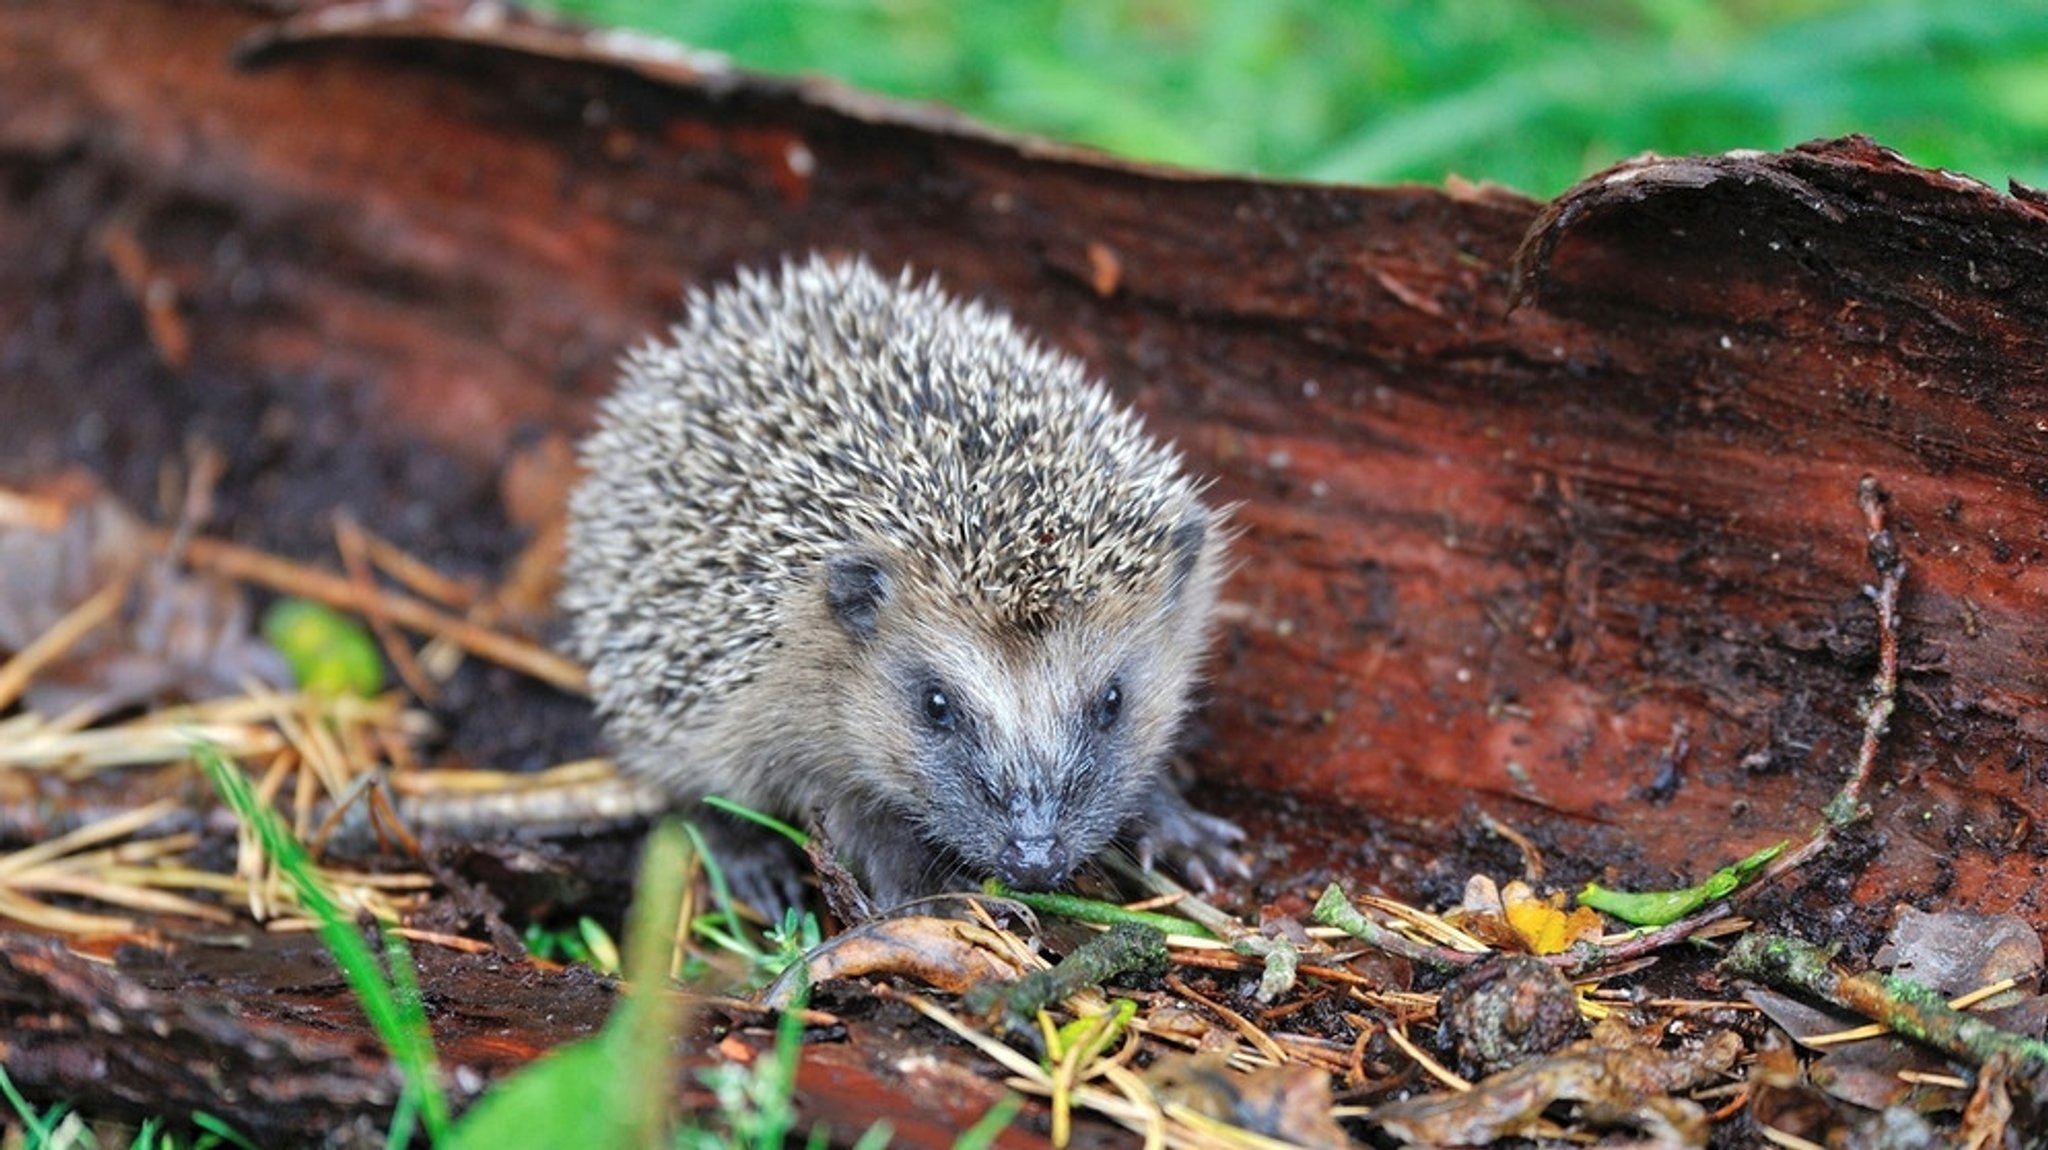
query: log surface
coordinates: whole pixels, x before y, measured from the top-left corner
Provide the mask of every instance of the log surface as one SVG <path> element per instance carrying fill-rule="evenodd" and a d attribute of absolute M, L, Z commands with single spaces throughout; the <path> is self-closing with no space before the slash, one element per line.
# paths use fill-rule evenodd
<path fill-rule="evenodd" d="M 2048 773 L 2048 205 L 1919 167 L 1868 141 L 1623 165 L 1544 205 L 1498 188 L 1327 188 L 1127 166 L 817 84 L 764 80 L 522 19 L 465 23 L 454 8 L 338 8 L 295 17 L 223 3 L 77 0 L 10 7 L 0 46 L 0 479 L 83 462 L 144 503 L 189 434 L 233 445 L 226 525 L 244 541 L 316 555 L 336 505 L 453 566 L 493 572 L 518 544 L 498 495 L 507 471 L 537 440 L 580 432 L 620 350 L 673 319 L 684 288 L 814 248 L 937 273 L 954 291 L 993 300 L 1092 365 L 1234 503 L 1242 540 L 1194 766 L 1210 782 L 1355 814 L 1356 825 L 1448 845 L 1483 811 L 1536 834 L 1558 875 L 1664 882 L 1809 828 L 1854 756 L 1875 649 L 1856 484 L 1878 480 L 1907 561 L 1904 685 L 1856 851 L 1780 903 L 1785 915 L 1901 903 L 2019 913 L 2041 926 Z M 1340 842 L 1324 869 L 1360 865 Z"/>

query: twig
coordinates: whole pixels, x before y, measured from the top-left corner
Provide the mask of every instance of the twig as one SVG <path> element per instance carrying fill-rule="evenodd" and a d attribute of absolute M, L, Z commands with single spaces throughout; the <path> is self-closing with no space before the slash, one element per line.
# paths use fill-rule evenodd
<path fill-rule="evenodd" d="M 1642 957 L 1699 935 L 1734 914 L 1736 900 L 1762 884 L 1766 880 L 1761 877 L 1751 885 L 1692 915 L 1656 929 L 1627 937 L 1622 941 L 1605 945 L 1580 941 L 1564 954 L 1545 956 L 1546 960 L 1562 967 L 1568 975 L 1577 976 L 1597 968 Z"/>
<path fill-rule="evenodd" d="M 2009 1060 L 2010 1069 L 2036 1098 L 2048 1092 L 2048 1042 L 2019 1035 L 1952 1008 L 1937 992 L 1920 983 L 1896 975 L 1844 974 L 1833 967 L 1828 953 L 1804 941 L 1785 936 L 1752 933 L 1739 941 L 1721 965 L 1724 972 L 1807 993 L 1882 1023 L 1903 1036 L 1980 1066 L 1997 1059 Z"/>
<path fill-rule="evenodd" d="M 337 550 L 348 578 L 365 601 L 364 616 L 399 677 L 416 696 L 430 704 L 439 700 L 439 689 L 421 667 L 411 647 L 398 632 L 383 608 L 383 597 L 378 594 L 366 533 L 351 515 L 340 514 L 334 524 Z"/>
<path fill-rule="evenodd" d="M 999 1025 L 1011 1034 L 1033 1034 L 1035 1016 L 1045 1007 L 1127 971 L 1157 971 L 1165 969 L 1169 960 L 1162 933 L 1151 927 L 1127 922 L 1114 925 L 1108 932 L 1082 943 L 1050 970 L 1036 971 L 1008 984 L 986 984 L 973 990 L 961 1003 L 968 1013 L 1000 1017 Z"/>
<path fill-rule="evenodd" d="M 1121 881 L 1129 883 L 1150 896 L 1170 896 L 1174 899 L 1173 910 L 1176 916 L 1192 921 L 1218 939 L 1230 941 L 1247 934 L 1256 934 L 1240 920 L 1203 900 L 1161 872 L 1139 866 L 1135 861 L 1117 852 L 1108 852 L 1101 859 L 1102 865 Z"/>
<path fill-rule="evenodd" d="M 1333 882 L 1325 889 L 1312 910 L 1312 918 L 1317 923 L 1338 928 L 1372 948 L 1441 970 L 1452 971 L 1462 970 L 1489 956 L 1485 954 L 1463 952 L 1418 942 L 1385 928 L 1368 918 L 1354 907 L 1340 886 Z"/>
<path fill-rule="evenodd" d="M 124 578 L 113 581 L 67 613 L 58 622 L 0 666 L 0 712 L 14 702 L 43 668 L 60 657 L 86 635 L 112 618 L 127 597 L 130 581 Z"/>
<path fill-rule="evenodd" d="M 361 614 L 379 611 L 401 627 L 445 638 L 469 652 L 521 672 L 573 694 L 588 695 L 589 688 L 584 669 L 540 646 L 472 623 L 403 594 L 358 586 L 346 577 L 209 537 L 194 537 L 187 546 L 186 558 L 192 566 Z"/>
<path fill-rule="evenodd" d="M 1864 709 L 1864 730 L 1855 763 L 1839 791 L 1823 809 L 1823 824 L 1807 842 L 1779 857 L 1743 893 L 1759 888 L 1793 871 L 1832 845 L 1836 833 L 1864 815 L 1862 797 L 1895 707 L 1899 664 L 1899 633 L 1898 602 L 1907 567 L 1884 520 L 1884 495 L 1872 477 L 1864 476 L 1859 485 L 1859 505 L 1865 514 L 1868 557 L 1880 576 L 1878 586 L 1864 588 L 1876 607 L 1880 659 Z"/>
<path fill-rule="evenodd" d="M 1863 816 L 1863 792 L 1873 771 L 1896 702 L 1899 662 L 1899 598 L 1908 568 L 1885 521 L 1885 495 L 1873 477 L 1863 476 L 1858 485 L 1858 503 L 1865 519 L 1868 558 L 1880 577 L 1877 586 L 1864 588 L 1876 607 L 1880 662 L 1863 709 L 1865 724 L 1855 763 L 1840 789 L 1823 809 L 1823 820 L 1806 842 L 1780 855 L 1751 882 L 1716 904 L 1656 930 L 1604 948 L 1583 944 L 1571 953 L 1567 967 L 1573 973 L 1647 954 L 1684 939 L 1733 914 L 1735 904 L 1794 871 L 1832 846 L 1838 832 Z"/>
<path fill-rule="evenodd" d="M 877 917 L 880 911 L 848 869 L 839 861 L 833 842 L 825 830 L 823 819 L 815 816 L 810 821 L 803 849 L 819 878 L 820 886 L 830 912 L 842 925 L 851 926 L 867 922 Z"/>
<path fill-rule="evenodd" d="M 1863 1026 L 1826 1033 L 1805 1035 L 1798 1039 L 1801 1045 L 1813 1048 L 1837 1045 L 1882 1037 L 1891 1031 L 1881 1024 L 1872 1023 Z M 1955 1010 L 1961 1011 L 2016 988 L 2021 980 L 2015 977 L 2007 977 L 1946 1001 L 1946 1005 Z"/>
<path fill-rule="evenodd" d="M 1865 515 L 1868 538 L 1868 557 L 1880 576 L 1878 587 L 1865 589 L 1876 604 L 1878 617 L 1879 667 L 1872 680 L 1871 697 L 1865 706 L 1865 729 L 1854 768 L 1844 786 L 1824 812 L 1830 827 L 1842 827 L 1861 816 L 1861 793 L 1871 773 L 1887 726 L 1895 707 L 1899 664 L 1898 601 L 1907 567 L 1884 520 L 1884 496 L 1873 478 L 1865 475 L 1859 485 L 1859 504 Z"/>
<path fill-rule="evenodd" d="M 1080 896 L 1055 892 L 1029 892 L 1012 890 L 998 882 L 991 881 L 987 887 L 989 894 L 1020 903 L 1039 913 L 1104 926 L 1111 926 L 1121 922 L 1135 923 L 1150 927 L 1175 940 L 1209 941 L 1210 933 L 1202 925 L 1175 915 L 1135 909 Z"/>
<path fill-rule="evenodd" d="M 1166 985 L 1177 994 L 1198 1004 L 1224 1020 L 1255 1048 L 1275 1065 L 1284 1065 L 1291 1060 L 1271 1037 L 1241 1014 L 1187 986 L 1177 975 L 1168 975 Z"/>

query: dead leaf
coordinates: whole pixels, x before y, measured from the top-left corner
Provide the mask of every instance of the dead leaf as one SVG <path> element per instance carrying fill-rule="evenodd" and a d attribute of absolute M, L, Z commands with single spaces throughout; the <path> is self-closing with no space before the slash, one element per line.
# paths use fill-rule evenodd
<path fill-rule="evenodd" d="M 1992 1150 L 2009 1144 L 2013 1105 L 2008 1082 L 2010 1063 L 2005 1057 L 1996 1057 L 1980 1068 L 1977 1085 L 1964 1111 L 1956 1143 L 1967 1150 Z"/>
<path fill-rule="evenodd" d="M 281 660 L 257 634 L 245 596 L 226 582 L 181 571 L 161 555 L 146 524 L 90 479 L 66 476 L 32 491 L 8 493 L 7 508 L 23 512 L 0 518 L 0 648 L 20 655 L 70 623 L 74 628 L 19 687 L 29 708 L 45 715 L 79 712 L 104 714 L 166 695 L 196 700 L 237 693 L 249 679 L 280 686 L 289 680 Z"/>
<path fill-rule="evenodd" d="M 1586 907 L 1578 907 L 1567 913 L 1563 908 L 1567 896 L 1562 892 L 1555 892 L 1547 899 L 1537 895 L 1527 884 L 1517 880 L 1507 884 L 1501 891 L 1505 919 L 1532 953 L 1541 955 L 1562 953 L 1578 941 L 1598 939 L 1605 931 L 1604 921 L 1598 913 Z"/>
<path fill-rule="evenodd" d="M 1986 915 L 1963 912 L 1926 913 L 1910 906 L 1899 906 L 1891 935 L 1874 957 L 1874 965 L 1936 989 L 1946 996 L 1958 995 L 2010 978 L 2028 984 L 2039 977 L 2044 965 L 2043 943 L 2028 921 L 2013 915 Z"/>
<path fill-rule="evenodd" d="M 1174 1054 L 1159 1058 L 1143 1075 L 1164 1108 L 1180 1108 L 1240 1129 L 1308 1147 L 1347 1147 L 1351 1141 L 1331 1115 L 1333 1103 L 1328 1072 L 1299 1064 L 1258 1067 L 1246 1074 L 1231 1070 L 1226 1057 L 1220 1053 Z"/>
<path fill-rule="evenodd" d="M 1480 1081 L 1470 1092 L 1431 1095 L 1377 1107 L 1367 1119 L 1391 1135 L 1413 1144 L 1462 1146 L 1481 1145 L 1532 1131 L 1550 1106 L 1563 1101 L 1580 1103 L 1582 1121 L 1593 1126 L 1634 1128 L 1663 1146 L 1704 1146 L 1708 1125 L 1703 1107 L 1674 1095 L 1726 1072 L 1743 1051 L 1742 1039 L 1732 1031 L 1717 1031 L 1694 1047 L 1668 1052 L 1617 1027 L 1601 1027 L 1593 1039 L 1575 1045 L 1554 1057 L 1536 1060 Z"/>
<path fill-rule="evenodd" d="M 839 934 L 807 955 L 801 967 L 810 985 L 829 980 L 881 975 L 909 978 L 943 992 L 958 994 L 983 983 L 1015 980 L 1027 972 L 996 944 L 988 927 L 963 920 L 924 915 L 873 920 Z M 761 995 L 762 1005 L 781 1010 L 794 1001 L 799 981 L 787 971 Z"/>

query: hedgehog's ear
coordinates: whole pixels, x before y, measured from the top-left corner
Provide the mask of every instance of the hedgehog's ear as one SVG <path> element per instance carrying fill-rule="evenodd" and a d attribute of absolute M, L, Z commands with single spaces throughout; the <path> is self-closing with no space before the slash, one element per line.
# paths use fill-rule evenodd
<path fill-rule="evenodd" d="M 1172 566 L 1168 586 L 1168 597 L 1178 601 L 1194 573 L 1208 544 L 1213 527 L 1208 510 L 1199 508 L 1187 516 L 1173 531 L 1169 541 L 1172 559 Z"/>
<path fill-rule="evenodd" d="M 837 621 L 856 640 L 864 643 L 873 639 L 877 631 L 879 612 L 891 594 L 891 578 L 882 560 L 871 553 L 855 551 L 830 557 L 824 564 L 826 598 Z"/>

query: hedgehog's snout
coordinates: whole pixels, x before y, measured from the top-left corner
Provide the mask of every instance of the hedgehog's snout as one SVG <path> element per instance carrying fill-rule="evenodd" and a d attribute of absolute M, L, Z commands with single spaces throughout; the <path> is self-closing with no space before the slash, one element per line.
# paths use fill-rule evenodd
<path fill-rule="evenodd" d="M 997 861 L 998 877 L 1007 885 L 1017 889 L 1036 890 L 1055 888 L 1065 884 L 1075 866 L 1072 853 L 1054 836 L 1013 837 L 1003 848 Z"/>
<path fill-rule="evenodd" d="M 1078 861 L 1071 846 L 1071 835 L 1060 833 L 1071 821 L 1060 799 L 1041 786 L 1025 784 L 1009 794 L 1005 833 L 995 860 L 996 876 L 1009 886 L 1031 890 L 1053 889 L 1065 884 Z"/>

